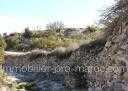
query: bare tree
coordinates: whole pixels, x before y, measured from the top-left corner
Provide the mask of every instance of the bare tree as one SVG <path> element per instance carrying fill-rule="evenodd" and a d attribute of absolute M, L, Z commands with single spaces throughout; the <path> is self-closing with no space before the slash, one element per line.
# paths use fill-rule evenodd
<path fill-rule="evenodd" d="M 32 37 L 32 33 L 28 27 L 26 28 L 25 29 L 23 35 L 25 38 L 31 38 Z"/>
<path fill-rule="evenodd" d="M 46 25 L 47 30 L 56 31 L 54 32 L 60 33 L 61 31 L 62 29 L 63 31 L 64 25 L 62 22 L 57 22 L 59 21 L 47 24 L 47 27 Z"/>
<path fill-rule="evenodd" d="M 104 24 L 107 28 L 109 30 L 113 30 L 111 31 L 118 30 L 119 30 L 121 25 L 123 24 L 121 23 L 127 23 L 128 21 L 128 0 L 115 0 L 115 5 L 111 6 L 111 7 L 106 9 L 103 14 L 103 18 L 101 20 L 102 24 Z"/>

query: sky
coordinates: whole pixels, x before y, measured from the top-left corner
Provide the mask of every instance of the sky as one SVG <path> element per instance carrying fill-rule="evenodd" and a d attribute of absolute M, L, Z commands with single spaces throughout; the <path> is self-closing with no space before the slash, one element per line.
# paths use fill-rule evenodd
<path fill-rule="evenodd" d="M 30 29 L 45 29 L 46 25 L 46 24 L 57 21 L 60 21 L 64 23 L 66 27 L 74 27 L 79 28 L 79 27 L 83 28 L 87 26 L 88 25 L 95 24 L 98 20 L 102 11 L 103 10 L 107 7 L 113 4 L 114 0 L 0 0 L 0 33 L 4 33 L 19 32 L 23 32 L 24 28 L 26 27 L 30 27 Z"/>

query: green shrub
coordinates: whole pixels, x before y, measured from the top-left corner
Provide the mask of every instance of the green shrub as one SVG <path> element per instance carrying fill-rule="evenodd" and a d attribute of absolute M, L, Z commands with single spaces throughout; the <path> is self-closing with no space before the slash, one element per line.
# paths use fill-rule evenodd
<path fill-rule="evenodd" d="M 0 34 L 0 64 L 3 63 L 4 57 L 4 49 L 6 46 L 6 44 L 4 40 Z"/>
<path fill-rule="evenodd" d="M 93 25 L 90 26 L 89 25 L 86 29 L 86 31 L 93 32 L 103 30 L 97 26 Z"/>
<path fill-rule="evenodd" d="M 7 48 L 6 48 L 7 50 L 20 51 L 29 51 L 37 48 L 42 49 L 54 49 L 58 47 L 68 47 L 70 44 L 75 43 L 80 43 L 85 40 L 91 41 L 96 39 L 95 34 L 96 36 L 96 31 L 99 31 L 100 29 L 100 28 L 93 26 L 87 28 L 90 32 L 85 35 L 83 33 L 83 37 L 82 34 L 80 35 L 65 36 L 61 34 L 57 33 L 54 31 L 46 30 L 48 31 L 31 31 L 28 29 L 25 30 L 27 31 L 22 34 L 17 33 L 11 34 L 10 35 L 5 37 L 5 40 L 7 44 Z M 30 37 L 27 37 L 28 36 Z"/>
<path fill-rule="evenodd" d="M 71 37 L 67 37 L 67 38 L 64 36 L 50 35 L 46 37 L 34 38 L 32 40 L 32 44 L 33 42 L 32 47 L 35 48 L 49 48 L 53 49 L 59 47 L 67 47 L 72 43 L 79 42 L 82 38 L 81 39 L 79 35 L 79 37 L 77 36 L 72 37 L 74 36 Z"/>
<path fill-rule="evenodd" d="M 7 37 L 5 39 L 7 45 L 6 49 L 9 50 L 7 49 L 12 50 L 17 50 L 19 45 L 21 41 L 21 37 L 19 36 L 22 36 L 17 33 L 14 33 L 14 34 Z"/>
<path fill-rule="evenodd" d="M 35 85 L 33 83 L 29 83 L 21 82 L 23 83 L 19 83 L 16 87 L 18 89 L 24 89 L 31 90 L 31 88 Z"/>

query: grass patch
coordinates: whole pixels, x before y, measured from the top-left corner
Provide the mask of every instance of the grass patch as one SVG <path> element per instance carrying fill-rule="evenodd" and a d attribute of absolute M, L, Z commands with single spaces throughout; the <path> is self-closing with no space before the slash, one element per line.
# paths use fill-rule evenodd
<path fill-rule="evenodd" d="M 19 83 L 16 87 L 18 89 L 24 89 L 31 90 L 34 85 L 35 84 L 31 83 L 21 82 L 23 83 Z"/>

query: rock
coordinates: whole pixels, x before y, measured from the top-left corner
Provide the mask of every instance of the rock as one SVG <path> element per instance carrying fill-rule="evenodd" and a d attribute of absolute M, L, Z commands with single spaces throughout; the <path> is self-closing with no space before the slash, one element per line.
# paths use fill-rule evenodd
<path fill-rule="evenodd" d="M 16 91 L 28 91 L 24 89 L 23 89 L 19 89 Z"/>
<path fill-rule="evenodd" d="M 11 91 L 9 87 L 3 85 L 1 86 L 0 87 L 0 91 Z"/>

